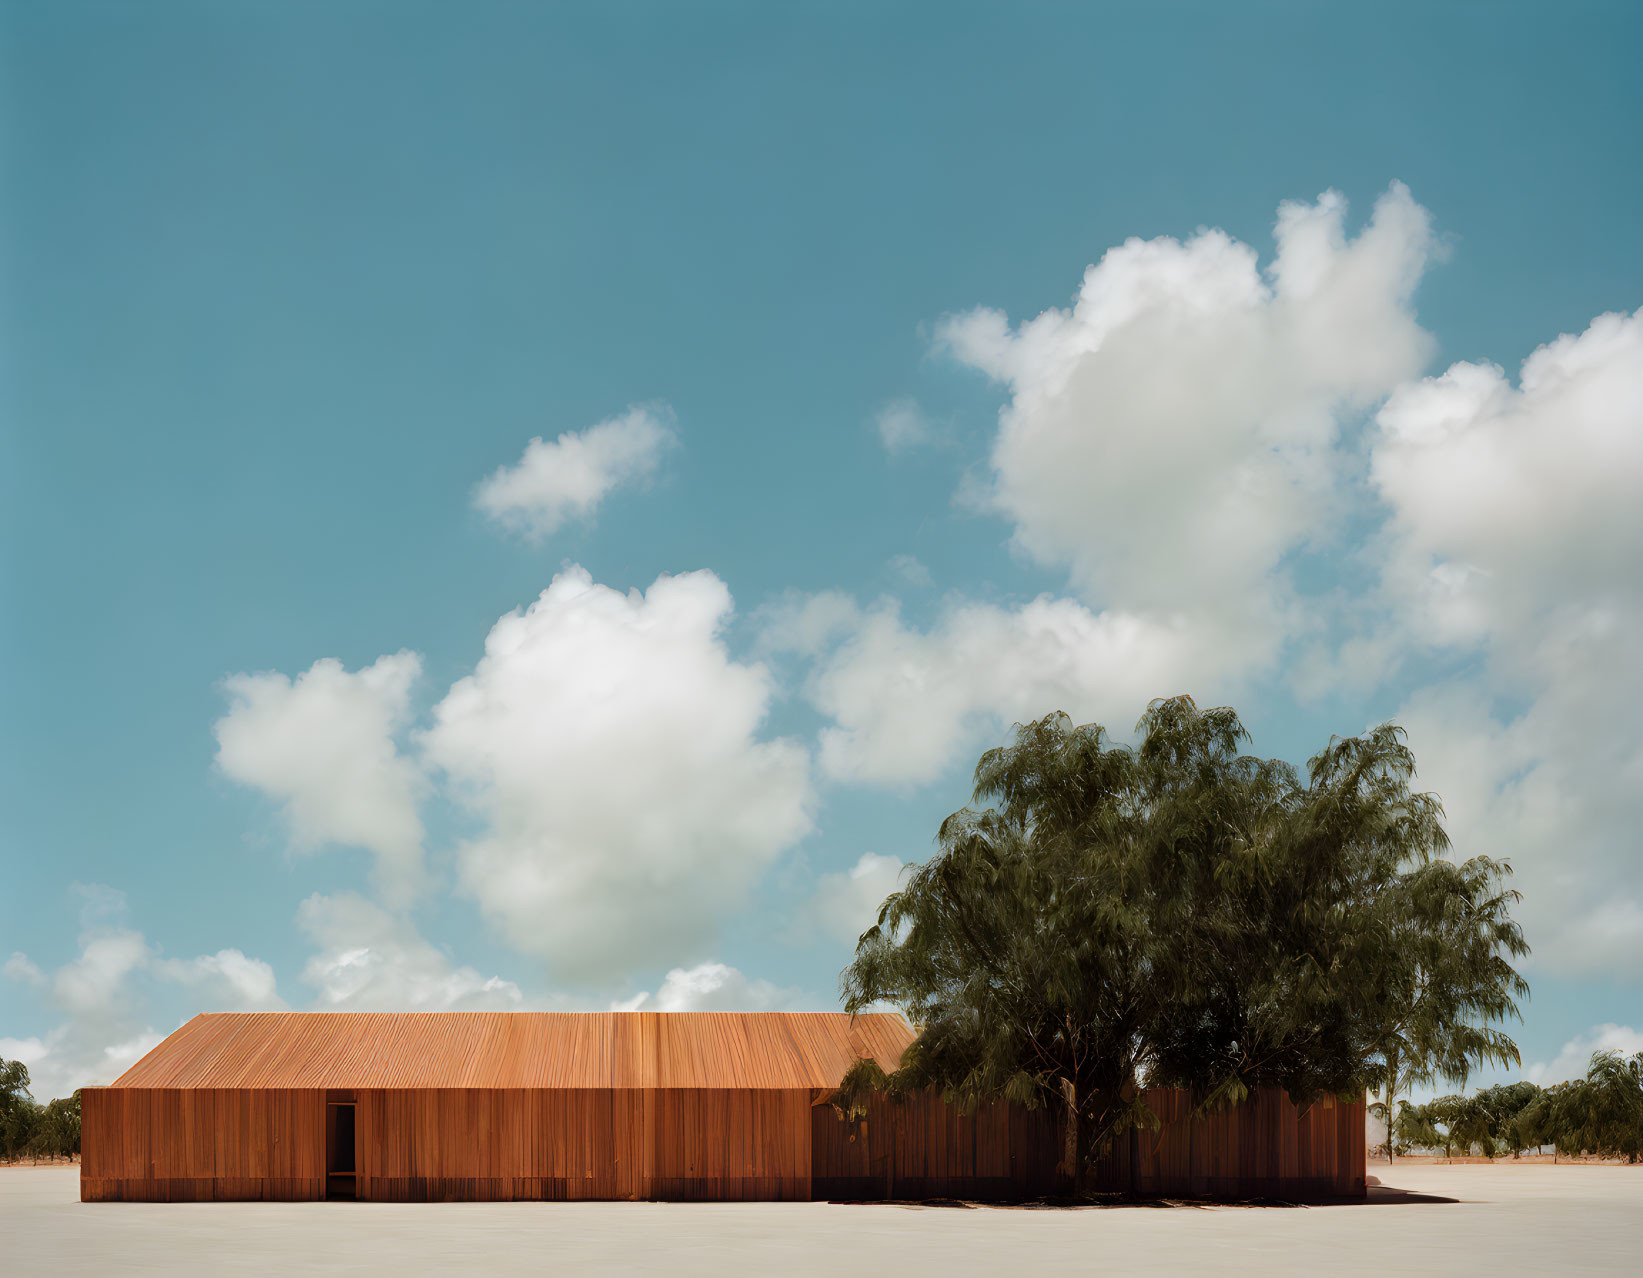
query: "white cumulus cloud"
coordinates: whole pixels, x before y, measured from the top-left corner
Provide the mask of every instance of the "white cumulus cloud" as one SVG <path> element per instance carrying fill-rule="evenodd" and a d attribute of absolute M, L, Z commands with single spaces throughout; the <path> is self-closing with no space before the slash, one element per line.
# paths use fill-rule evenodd
<path fill-rule="evenodd" d="M 1626 1057 L 1643 1051 L 1643 1031 L 1614 1023 L 1605 1023 L 1593 1027 L 1568 1041 L 1552 1061 L 1535 1063 L 1526 1070 L 1526 1078 L 1543 1086 L 1585 1077 L 1591 1057 L 1598 1052 L 1617 1051 Z"/>
<path fill-rule="evenodd" d="M 1075 600 L 1045 596 L 1021 606 L 1008 607 L 957 598 L 947 600 L 935 624 L 924 630 L 905 622 L 893 602 L 884 601 L 861 616 L 854 630 L 821 658 L 811 674 L 807 696 L 832 722 L 820 733 L 820 763 L 825 773 L 839 780 L 899 787 L 931 781 L 958 762 L 973 758 L 977 744 L 995 742 L 1009 725 L 1063 709 L 1080 722 L 1100 721 L 1117 734 L 1126 733 L 1150 698 L 1180 691 L 1219 701 L 1239 685 L 1243 653 L 1178 619 L 1159 620 L 1118 612 L 1095 612 Z"/>
<path fill-rule="evenodd" d="M 124 895 L 104 885 L 76 885 L 82 904 L 77 954 L 52 972 L 45 972 L 24 954 L 14 954 L 2 969 L 5 977 L 44 991 L 61 1020 L 44 1034 L 0 1041 L 0 1056 L 23 1061 L 31 1073 L 31 1092 L 40 1100 L 63 1096 L 84 1085 L 110 1082 L 164 1037 L 150 1022 L 153 997 L 182 995 L 189 1012 L 284 1009 L 270 965 L 232 948 L 188 959 L 166 958 L 141 932 L 129 926 Z"/>
<path fill-rule="evenodd" d="M 392 900 L 408 900 L 423 886 L 423 828 L 418 809 L 426 783 L 416 763 L 399 752 L 395 737 L 409 721 L 411 689 L 421 671 L 421 658 L 403 650 L 352 673 L 335 659 L 321 659 L 293 680 L 277 672 L 233 675 L 223 682 L 231 701 L 228 713 L 215 724 L 218 766 L 232 779 L 261 791 L 281 803 L 294 846 L 304 851 L 328 842 L 359 847 L 374 853 L 376 882 Z"/>
<path fill-rule="evenodd" d="M 611 1002 L 611 1010 L 675 1012 L 708 1011 L 756 1011 L 787 1010 L 801 998 L 799 990 L 779 987 L 766 980 L 750 978 L 737 969 L 722 963 L 710 961 L 688 968 L 674 968 L 669 970 L 660 989 L 654 994 L 643 992 L 628 1000 Z"/>
<path fill-rule="evenodd" d="M 85 1016 L 108 1015 L 118 1010 L 127 997 L 127 981 L 132 974 L 148 967 L 154 954 L 142 933 L 126 928 L 114 928 L 81 934 L 81 953 L 56 971 L 51 985 L 55 999 L 69 1012 Z"/>
<path fill-rule="evenodd" d="M 1251 666 L 1270 660 L 1297 620 L 1283 559 L 1330 531 L 1343 479 L 1339 441 L 1343 415 L 1367 410 L 1401 381 L 1419 373 L 1432 347 L 1412 312 L 1411 296 L 1434 247 L 1428 214 L 1396 183 L 1377 202 L 1369 225 L 1354 239 L 1345 234 L 1345 199 L 1328 191 L 1313 204 L 1285 203 L 1277 213 L 1277 254 L 1263 273 L 1255 250 L 1214 229 L 1187 239 L 1128 240 L 1088 269 L 1071 310 L 1052 309 L 1012 329 L 1003 313 L 983 308 L 947 320 L 939 338 L 956 357 L 1005 384 L 1009 393 L 992 451 L 993 507 L 1014 522 L 1014 542 L 1034 560 L 1068 567 L 1074 586 L 1091 603 L 1149 616 L 1159 625 L 1184 616 L 1241 651 Z"/>
<path fill-rule="evenodd" d="M 1411 649 L 1475 657 L 1472 672 L 1413 694 L 1401 711 L 1426 784 L 1443 796 L 1458 849 L 1511 858 L 1524 899 L 1520 911 L 1539 963 L 1569 973 L 1605 971 L 1636 978 L 1643 949 L 1643 868 L 1635 832 L 1643 826 L 1643 730 L 1633 712 L 1643 695 L 1643 388 L 1643 314 L 1599 316 L 1583 334 L 1562 336 L 1529 356 L 1514 388 L 1500 368 L 1465 363 L 1395 393 L 1381 412 L 1372 446 L 1371 478 L 1388 509 L 1383 584 L 1388 630 Z"/>
<path fill-rule="evenodd" d="M 190 959 L 155 958 L 150 969 L 160 978 L 201 993 L 214 1004 L 245 1010 L 272 1008 L 283 1005 L 276 992 L 276 979 L 272 967 L 262 960 L 249 957 L 236 948 L 227 948 L 210 955 L 201 955 Z"/>
<path fill-rule="evenodd" d="M 46 977 L 38 965 L 31 961 L 25 953 L 19 951 L 13 953 L 0 970 L 0 976 L 34 988 L 43 988 L 46 984 Z"/>
<path fill-rule="evenodd" d="M 617 487 L 652 479 L 664 454 L 677 440 L 671 411 L 664 405 L 632 406 L 623 414 L 578 432 L 565 432 L 552 442 L 533 437 L 516 464 L 502 467 L 476 489 L 475 504 L 485 514 L 535 541 L 550 535 L 569 520 L 590 518 L 603 500 Z"/>
<path fill-rule="evenodd" d="M 742 907 L 749 888 L 774 858 L 812 828 L 808 752 L 796 742 L 759 735 L 776 690 L 765 666 L 734 661 L 720 636 L 733 604 L 725 584 L 708 571 L 659 578 L 646 592 L 618 593 L 574 567 L 558 575 L 535 603 L 496 622 L 476 671 L 450 688 L 422 742 L 427 756 L 486 829 L 459 849 L 460 881 L 515 948 L 550 959 L 559 978 L 592 983 L 710 943 L 720 920 Z"/>
<path fill-rule="evenodd" d="M 866 851 L 848 871 L 820 875 L 807 908 L 808 920 L 830 938 L 854 946 L 860 935 L 877 922 L 878 912 L 886 898 L 900 886 L 904 863 L 896 858 Z"/>
<path fill-rule="evenodd" d="M 303 968 L 302 980 L 316 990 L 316 1002 L 322 1009 L 408 1011 L 469 1010 L 520 1010 L 525 1000 L 517 983 L 494 976 L 486 977 L 470 966 L 458 966 L 419 933 L 408 920 L 392 914 L 357 894 L 345 893 L 330 897 L 315 893 L 300 905 L 297 924 L 318 949 Z"/>
<path fill-rule="evenodd" d="M 1388 581 L 1422 638 L 1439 643 L 1487 642 L 1529 649 L 1508 654 L 1534 665 L 1542 655 L 1532 650 L 1548 630 L 1597 622 L 1643 602 L 1643 575 L 1638 570 L 1643 541 L 1643 313 L 1599 316 L 1582 335 L 1563 335 L 1526 358 L 1515 389 L 1499 366 L 1464 363 L 1397 391 L 1380 411 L 1372 456 L 1372 481 L 1391 510 Z"/>
<path fill-rule="evenodd" d="M 795 654 L 809 658 L 815 658 L 861 624 L 862 610 L 853 597 L 844 591 L 832 590 L 809 593 L 789 590 L 780 597 L 759 607 L 753 615 L 758 628 L 758 650 L 767 654 Z"/>

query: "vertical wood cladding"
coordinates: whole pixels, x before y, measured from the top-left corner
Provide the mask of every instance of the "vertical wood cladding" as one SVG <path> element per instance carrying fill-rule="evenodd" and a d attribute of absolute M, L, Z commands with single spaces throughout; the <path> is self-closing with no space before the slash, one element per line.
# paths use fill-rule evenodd
<path fill-rule="evenodd" d="M 818 1104 L 812 1112 L 813 1188 L 815 1198 L 862 1200 L 946 1198 L 1019 1199 L 1050 1193 L 1059 1187 L 1060 1126 L 1052 1113 L 999 1102 L 980 1106 L 970 1116 L 930 1094 L 895 1101 L 873 1100 L 864 1119 L 842 1120 L 829 1104 Z"/>
<path fill-rule="evenodd" d="M 111 1087 L 83 1091 L 82 1198 L 89 1200 L 313 1199 L 326 1194 L 327 1168 L 327 1104 L 354 1105 L 354 1177 L 337 1176 L 337 1186 L 367 1200 L 520 1199 L 718 1200 L 919 1197 L 1023 1198 L 1060 1188 L 1060 1114 L 995 1104 L 967 1115 L 931 1096 L 873 1103 L 865 1122 L 842 1123 L 824 1101 L 853 1062 L 869 1058 L 892 1070 L 915 1035 L 899 1016 L 831 1013 L 232 1013 L 196 1016 L 137 1063 Z M 1113 1190 L 1198 1196 L 1312 1198 L 1363 1196 L 1365 1165 L 1363 1106 L 1324 1100 L 1300 1112 L 1281 1092 L 1264 1092 L 1232 1110 L 1194 1117 L 1187 1098 L 1172 1091 L 1146 1093 L 1162 1126 L 1127 1134 L 1101 1160 L 1096 1182 Z"/>
<path fill-rule="evenodd" d="M 1274 1198 L 1292 1201 L 1321 1201 L 1365 1196 L 1366 1154 L 1363 1101 L 1343 1104 L 1328 1096 L 1301 1110 L 1280 1090 L 1264 1090 L 1237 1106 L 1194 1117 L 1188 1093 L 1152 1088 L 1143 1094 L 1161 1125 L 1129 1131 L 1098 1161 L 1093 1185 L 1102 1191 L 1151 1195 L 1229 1199 Z M 863 1119 L 843 1122 L 829 1105 L 817 1106 L 812 1123 L 814 1197 L 868 1200 L 961 1197 L 1008 1200 L 1032 1197 L 1066 1188 L 1058 1165 L 1063 1147 L 1060 1114 L 1048 1109 L 1031 1111 L 1002 1104 L 980 1106 L 971 1117 L 927 1094 L 898 1101 L 874 1100 Z"/>
<path fill-rule="evenodd" d="M 643 1093 L 636 1090 L 441 1089 L 381 1090 L 357 1090 L 359 1197 L 380 1202 L 455 1199 L 630 1199 L 642 1196 Z"/>
<path fill-rule="evenodd" d="M 1195 1117 L 1187 1094 L 1155 1088 L 1145 1097 L 1162 1122 L 1158 1131 L 1133 1131 L 1103 1164 L 1101 1180 L 1117 1189 L 1147 1194 L 1229 1198 L 1268 1197 L 1302 1201 L 1365 1196 L 1366 1142 L 1364 1102 L 1344 1104 L 1326 1096 L 1301 1110 L 1280 1089 L 1264 1089 L 1238 1106 Z"/>
<path fill-rule="evenodd" d="M 865 1120 L 841 1121 L 820 1089 L 609 1089 L 355 1089 L 358 1198 L 381 1201 L 643 1199 L 679 1201 L 934 1198 L 1022 1199 L 1063 1188 L 1058 1165 L 1062 1144 L 1058 1114 L 997 1103 L 967 1115 L 932 1096 L 872 1102 Z M 325 1090 L 89 1088 L 83 1092 L 82 1198 L 88 1201 L 306 1200 L 325 1197 Z M 1156 1089 L 1145 1095 L 1162 1124 L 1126 1133 L 1099 1162 L 1094 1183 L 1104 1190 L 1175 1196 L 1309 1200 L 1360 1197 L 1365 1193 L 1364 1106 L 1325 1098 L 1300 1111 L 1281 1091 L 1263 1091 L 1238 1107 L 1194 1117 L 1186 1094 Z"/>
<path fill-rule="evenodd" d="M 82 1200 L 189 1201 L 236 1199 L 314 1200 L 324 1196 L 324 1092 L 319 1090 L 134 1089 L 88 1088 L 82 1092 L 82 1149 L 81 1178 Z"/>
<path fill-rule="evenodd" d="M 382 1201 L 547 1199 L 804 1200 L 810 1198 L 810 1089 L 354 1089 L 358 1198 Z M 326 1091 L 264 1091 L 101 1088 L 83 1092 L 83 1200 L 190 1201 L 215 1198 L 311 1199 L 325 1197 Z"/>

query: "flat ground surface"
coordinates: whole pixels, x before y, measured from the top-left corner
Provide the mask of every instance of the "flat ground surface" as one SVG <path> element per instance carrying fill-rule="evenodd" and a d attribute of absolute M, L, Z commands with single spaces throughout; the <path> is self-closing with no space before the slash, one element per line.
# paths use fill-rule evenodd
<path fill-rule="evenodd" d="M 1398 1189 L 1457 1198 L 1460 1202 L 1396 1201 L 1319 1208 L 1127 1207 L 1052 1210 L 798 1204 L 80 1204 L 77 1167 L 0 1168 L 0 1255 L 6 1275 L 168 1273 L 386 1273 L 403 1276 L 454 1272 L 737 1274 L 998 1274 L 1011 1278 L 1068 1273 L 1398 1274 L 1637 1273 L 1643 1242 L 1643 1167 L 1502 1165 L 1371 1165 L 1371 1174 Z"/>

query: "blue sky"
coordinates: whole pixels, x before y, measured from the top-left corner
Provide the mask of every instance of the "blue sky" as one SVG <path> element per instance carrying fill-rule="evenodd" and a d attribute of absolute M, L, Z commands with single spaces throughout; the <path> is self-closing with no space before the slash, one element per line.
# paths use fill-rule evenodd
<path fill-rule="evenodd" d="M 1643 616 L 1643 274 L 1639 11 L 1631 4 L 1229 5 L 423 5 L 11 3 L 0 9 L 2 112 L 0 817 L 0 1054 L 28 1058 L 45 1092 L 102 1077 L 195 1010 L 245 1006 L 828 1006 L 862 912 L 966 798 L 969 766 L 1018 719 L 1058 708 L 1126 730 L 1151 696 L 1183 691 L 1242 710 L 1260 751 L 1301 761 L 1330 737 L 1397 716 L 1450 812 L 1458 851 L 1511 857 L 1535 954 L 1521 1043 L 1530 1066 L 1643 1040 L 1643 731 L 1624 713 L 1643 693 L 1635 626 Z"/>

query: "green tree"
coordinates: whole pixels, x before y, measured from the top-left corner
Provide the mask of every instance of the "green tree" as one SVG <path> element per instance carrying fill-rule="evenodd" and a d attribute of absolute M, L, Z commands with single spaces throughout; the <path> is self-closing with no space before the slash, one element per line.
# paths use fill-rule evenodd
<path fill-rule="evenodd" d="M 77 1089 L 70 1097 L 51 1100 L 40 1112 L 36 1140 L 39 1151 L 49 1157 L 71 1157 L 79 1154 L 81 1126 L 81 1094 Z"/>
<path fill-rule="evenodd" d="M 1387 1141 L 1400 1154 L 1414 1148 L 1435 1148 L 1444 1144 L 1444 1134 L 1437 1124 L 1430 1104 L 1422 1105 L 1406 1100 L 1395 1102 L 1395 1115 L 1392 1122 L 1387 1125 Z M 1368 1108 L 1369 1115 L 1386 1123 L 1389 1106 L 1378 1101 L 1370 1104 Z M 1389 1162 L 1393 1156 L 1389 1150 Z"/>
<path fill-rule="evenodd" d="M 1593 1054 L 1586 1076 L 1539 1089 L 1517 1117 L 1517 1130 L 1525 1146 L 1552 1144 L 1555 1158 L 1558 1153 L 1625 1157 L 1634 1164 L 1643 1153 L 1643 1052 L 1627 1058 L 1615 1051 Z"/>
<path fill-rule="evenodd" d="M 1488 1088 L 1477 1093 L 1476 1100 L 1486 1117 L 1491 1153 L 1510 1151 L 1514 1159 L 1519 1157 L 1522 1150 L 1538 1143 L 1530 1138 L 1524 1117 L 1528 1108 L 1540 1094 L 1540 1088 L 1531 1082 L 1522 1081 Z"/>
<path fill-rule="evenodd" d="M 1518 1014 L 1516 1000 L 1529 989 L 1510 961 L 1529 952 L 1520 930 L 1509 914 L 1519 895 L 1503 886 L 1510 867 L 1481 856 L 1458 864 L 1438 855 L 1449 849 L 1437 800 L 1430 795 L 1413 796 L 1420 843 L 1410 851 L 1418 862 L 1386 886 L 1381 913 L 1386 942 L 1373 951 L 1374 981 L 1381 991 L 1373 1019 L 1374 1080 L 1382 1097 L 1382 1113 L 1413 1083 L 1443 1079 L 1463 1083 L 1472 1067 L 1485 1063 L 1520 1064 L 1517 1046 L 1494 1025 Z M 1399 799 L 1395 793 L 1384 796 L 1395 812 Z"/>
<path fill-rule="evenodd" d="M 998 1095 L 1031 1106 L 1047 1102 L 1066 1105 L 1073 1158 L 1143 1115 L 1133 1094 L 1133 1081 L 1154 1065 L 1155 1038 L 1148 1032 L 1157 996 L 1144 885 L 1128 869 L 1140 826 L 1137 762 L 1130 752 L 1110 746 L 1100 726 L 1073 728 L 1063 715 L 1021 727 L 1014 748 L 985 755 L 976 772 L 976 796 L 999 796 L 998 810 L 956 812 L 940 826 L 940 854 L 915 870 L 903 888 L 888 899 L 842 979 L 846 1006 L 853 1012 L 879 1000 L 895 1001 L 922 1032 L 889 1078 L 865 1061 L 847 1075 L 841 1093 L 846 1102 L 871 1089 L 900 1091 L 931 1086 L 965 1107 Z"/>
<path fill-rule="evenodd" d="M 29 1072 L 23 1062 L 0 1059 L 0 1151 L 9 1162 L 26 1151 L 35 1138 L 38 1128 L 40 1109 L 29 1093 Z"/>
<path fill-rule="evenodd" d="M 1581 1086 L 1571 1091 L 1570 1124 L 1580 1150 L 1605 1156 L 1625 1157 L 1634 1164 L 1643 1150 L 1643 1052 L 1627 1059 L 1614 1050 L 1592 1055 L 1587 1075 Z"/>
<path fill-rule="evenodd" d="M 1586 1084 L 1584 1079 L 1563 1082 L 1541 1089 L 1525 1108 L 1519 1118 L 1520 1129 L 1527 1146 L 1552 1145 L 1555 1162 L 1559 1153 L 1580 1153 L 1579 1117 L 1585 1108 L 1584 1092 Z"/>
<path fill-rule="evenodd" d="M 29 1072 L 23 1062 L 0 1059 L 0 1157 L 12 1162 L 25 1153 L 33 1157 L 69 1157 L 79 1153 L 81 1122 L 81 1096 L 78 1090 L 71 1097 L 56 1099 L 42 1106 L 31 1097 Z"/>
<path fill-rule="evenodd" d="M 1423 1104 L 1401 1102 L 1397 1130 L 1400 1147 L 1406 1150 L 1413 1148 L 1432 1149 L 1445 1145 L 1448 1138 L 1441 1119 L 1442 1107 L 1436 1101 Z"/>
<path fill-rule="evenodd" d="M 1471 1095 L 1458 1094 L 1441 1098 L 1435 1103 L 1446 1132 L 1445 1144 L 1447 1153 L 1457 1146 L 1462 1155 L 1469 1155 L 1475 1146 L 1483 1156 L 1493 1158 L 1496 1145 L 1496 1136 L 1493 1115 L 1479 1094 Z"/>
<path fill-rule="evenodd" d="M 1076 726 L 1059 713 L 1019 727 L 1012 745 L 983 755 L 975 774 L 974 803 L 943 822 L 936 855 L 887 900 L 840 981 L 849 1011 L 882 1001 L 900 1006 L 922 1033 L 892 1076 L 865 1062 L 847 1076 L 840 1103 L 858 1104 L 863 1090 L 933 1088 L 964 1106 L 992 1097 L 1064 1106 L 1070 1168 L 1081 1178 L 1095 1155 L 1130 1124 L 1156 1121 L 1138 1096 L 1143 1084 L 1189 1088 L 1204 1106 L 1238 1102 L 1255 1086 L 1282 1086 L 1301 1104 L 1323 1094 L 1356 1094 L 1385 1071 L 1384 1045 L 1401 1033 L 1421 1060 L 1449 1070 L 1511 1047 L 1503 1035 L 1468 1022 L 1507 1014 L 1522 983 L 1497 951 L 1522 952 L 1492 862 L 1453 866 L 1436 858 L 1447 846 L 1437 799 L 1410 790 L 1415 761 L 1391 724 L 1360 738 L 1338 739 L 1310 763 L 1304 783 L 1289 765 L 1242 754 L 1247 733 L 1231 709 L 1200 711 L 1188 697 L 1153 702 L 1140 723 L 1137 748 L 1113 744 L 1099 725 Z M 1405 1015 L 1399 980 L 1417 974 L 1418 1016 Z M 1469 948 L 1467 963 L 1450 962 L 1438 952 L 1443 943 Z"/>
<path fill-rule="evenodd" d="M 1438 1097 L 1423 1106 L 1409 1106 L 1412 1116 L 1409 1126 L 1412 1139 L 1407 1143 L 1429 1148 L 1443 1146 L 1446 1156 L 1471 1153 L 1474 1148 L 1488 1159 L 1509 1149 L 1516 1155 L 1525 1147 L 1539 1143 L 1527 1135 L 1531 1129 L 1523 1116 L 1541 1092 L 1534 1084 L 1523 1082 L 1483 1089 L 1471 1095 L 1455 1094 Z"/>
<path fill-rule="evenodd" d="M 1431 1081 L 1420 1064 L 1405 1057 L 1394 1042 L 1382 1047 L 1381 1083 L 1383 1099 L 1369 1103 L 1369 1115 L 1380 1119 L 1386 1124 L 1386 1149 L 1388 1162 L 1394 1161 L 1394 1149 L 1400 1147 L 1423 1146 L 1427 1143 L 1414 1138 L 1412 1134 L 1404 1131 L 1402 1125 L 1406 1117 L 1413 1130 L 1424 1121 L 1420 1113 L 1421 1107 L 1396 1098 L 1407 1094 L 1414 1085 Z"/>

